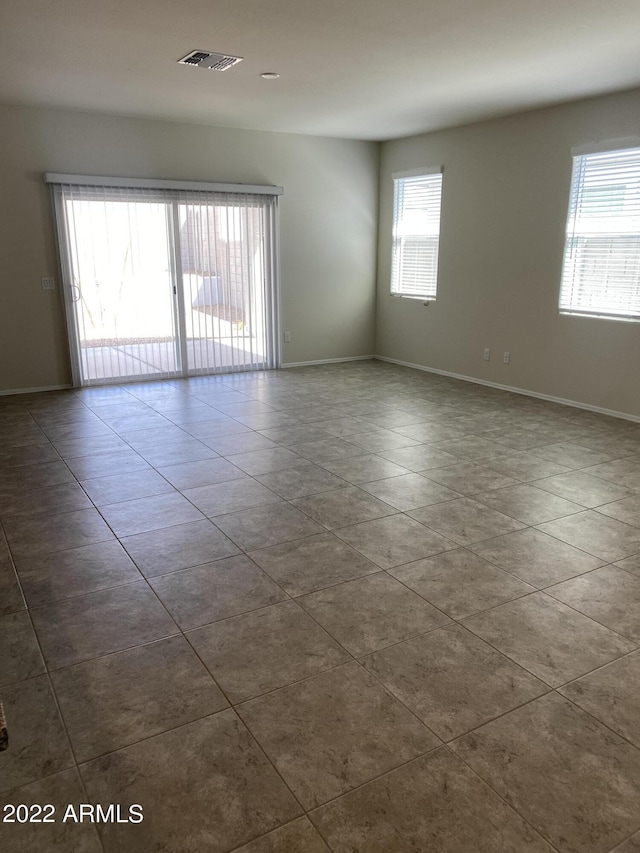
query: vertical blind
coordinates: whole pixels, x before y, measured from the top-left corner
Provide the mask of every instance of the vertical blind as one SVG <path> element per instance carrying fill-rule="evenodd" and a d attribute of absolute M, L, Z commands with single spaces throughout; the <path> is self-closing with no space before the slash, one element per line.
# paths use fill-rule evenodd
<path fill-rule="evenodd" d="M 277 187 L 255 191 L 179 188 L 157 186 L 117 186 L 56 181 L 56 176 L 47 176 L 53 187 L 75 385 L 272 368 L 277 365 Z"/>
<path fill-rule="evenodd" d="M 392 295 L 435 299 L 437 288 L 438 258 L 442 181 L 442 174 L 440 170 L 427 174 L 394 176 L 393 232 L 391 290 Z"/>
<path fill-rule="evenodd" d="M 640 148 L 625 149 L 574 156 L 560 299 L 560 310 L 565 313 L 624 318 L 640 318 Z"/>

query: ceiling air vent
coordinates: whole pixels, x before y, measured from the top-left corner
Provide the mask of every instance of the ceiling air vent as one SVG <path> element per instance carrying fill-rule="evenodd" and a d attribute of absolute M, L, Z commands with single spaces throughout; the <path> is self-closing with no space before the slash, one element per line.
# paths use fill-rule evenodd
<path fill-rule="evenodd" d="M 178 61 L 181 64 L 189 65 L 216 71 L 225 71 L 243 60 L 241 57 L 199 50 L 194 50 Z"/>

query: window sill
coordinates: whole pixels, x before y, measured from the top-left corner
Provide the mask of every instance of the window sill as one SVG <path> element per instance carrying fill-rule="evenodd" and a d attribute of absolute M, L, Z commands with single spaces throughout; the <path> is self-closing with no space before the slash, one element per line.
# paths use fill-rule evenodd
<path fill-rule="evenodd" d="M 623 322 L 634 323 L 640 323 L 640 316 L 608 314 L 604 313 L 563 310 L 559 310 L 559 316 L 575 317 Z"/>
<path fill-rule="evenodd" d="M 436 301 L 436 297 L 428 296 L 423 296 L 403 294 L 391 293 L 390 296 L 397 299 L 406 299 L 421 302 L 426 305 L 430 304 Z"/>

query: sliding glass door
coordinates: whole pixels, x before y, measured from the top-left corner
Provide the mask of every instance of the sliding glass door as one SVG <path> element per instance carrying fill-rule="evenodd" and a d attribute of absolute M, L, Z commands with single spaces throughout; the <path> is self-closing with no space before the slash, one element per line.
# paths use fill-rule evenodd
<path fill-rule="evenodd" d="M 276 196 L 272 194 L 136 187 L 114 187 L 50 181 L 53 186 L 75 386 L 270 368 L 277 365 Z"/>
<path fill-rule="evenodd" d="M 206 373 L 217 370 L 247 370 L 267 367 L 269 358 L 269 293 L 265 285 L 268 262 L 268 211 L 263 204 L 241 203 L 232 197 L 206 202 L 196 196 L 181 201 L 177 209 L 183 303 L 184 307 L 186 350 L 185 358 L 189 373 Z"/>

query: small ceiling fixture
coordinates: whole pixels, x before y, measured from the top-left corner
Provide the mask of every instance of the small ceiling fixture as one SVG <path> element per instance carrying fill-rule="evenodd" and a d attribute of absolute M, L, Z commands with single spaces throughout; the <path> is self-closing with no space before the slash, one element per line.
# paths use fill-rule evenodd
<path fill-rule="evenodd" d="M 272 80 L 280 78 L 280 74 L 276 72 L 264 72 L 260 74 L 261 78 L 268 80 Z"/>
<path fill-rule="evenodd" d="M 179 60 L 178 63 L 211 70 L 221 71 L 225 71 L 242 61 L 242 57 L 217 53 L 209 51 L 198 50 L 194 50 Z"/>

